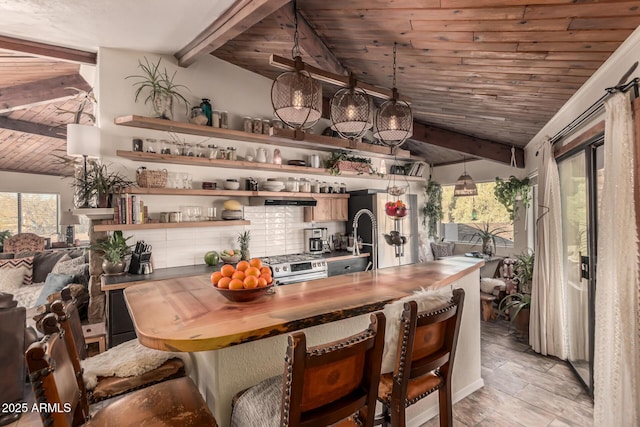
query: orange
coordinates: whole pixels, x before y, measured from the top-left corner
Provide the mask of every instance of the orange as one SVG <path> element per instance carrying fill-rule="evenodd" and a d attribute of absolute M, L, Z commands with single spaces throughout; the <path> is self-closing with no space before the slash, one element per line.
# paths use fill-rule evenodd
<path fill-rule="evenodd" d="M 219 272 L 216 272 L 212 273 L 211 278 L 213 285 L 217 285 L 220 279 L 223 277 L 221 272 L 217 271 Z"/>
<path fill-rule="evenodd" d="M 232 279 L 244 280 L 245 276 L 245 272 L 243 271 L 236 270 L 231 277 L 232 277 Z"/>
<path fill-rule="evenodd" d="M 234 265 L 226 264 L 222 266 L 220 271 L 223 277 L 231 277 L 235 271 Z"/>
<path fill-rule="evenodd" d="M 251 267 L 254 267 L 259 269 L 262 267 L 262 263 L 260 259 L 258 258 L 254 258 L 249 261 Z"/>
<path fill-rule="evenodd" d="M 242 271 L 244 272 L 248 267 L 249 269 L 250 265 L 248 261 L 244 260 L 239 262 L 238 262 L 236 266 L 236 270 Z"/>
<path fill-rule="evenodd" d="M 238 279 L 231 279 L 231 281 L 229 283 L 229 289 L 234 290 L 243 289 L 243 281 L 242 281 Z"/>
<path fill-rule="evenodd" d="M 264 274 L 259 276 L 259 277 L 265 279 L 266 283 L 268 284 L 272 283 L 273 280 L 271 275 Z"/>
<path fill-rule="evenodd" d="M 267 285 L 267 281 L 264 277 L 260 276 L 257 280 L 257 286 L 260 287 L 266 287 Z M 254 276 L 250 276 L 248 277 L 252 277 Z"/>
<path fill-rule="evenodd" d="M 235 251 L 234 250 L 231 250 L 227 251 L 227 252 L 229 256 L 233 256 L 235 253 Z"/>
<path fill-rule="evenodd" d="M 271 275 L 272 273 L 270 268 L 268 267 L 261 267 L 260 270 L 260 274 L 267 274 Z"/>
<path fill-rule="evenodd" d="M 257 268 L 253 267 L 249 267 L 245 272 L 245 276 L 253 276 L 257 277 L 260 276 L 260 270 Z"/>
<path fill-rule="evenodd" d="M 232 279 L 229 277 L 222 277 L 218 282 L 217 287 L 223 289 L 228 289 L 229 287 L 229 285 Z"/>
<path fill-rule="evenodd" d="M 243 285 L 245 289 L 252 289 L 257 287 L 258 285 L 258 278 L 254 276 L 247 276 L 244 280 Z"/>

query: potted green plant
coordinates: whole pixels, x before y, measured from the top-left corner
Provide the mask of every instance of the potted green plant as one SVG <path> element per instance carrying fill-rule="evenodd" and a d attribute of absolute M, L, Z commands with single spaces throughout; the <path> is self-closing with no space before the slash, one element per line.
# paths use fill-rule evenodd
<path fill-rule="evenodd" d="M 423 216 L 423 225 L 428 231 L 428 237 L 438 238 L 438 224 L 443 219 L 444 215 L 442 204 L 442 186 L 438 183 L 430 179 L 425 188 L 425 202 L 422 210 Z"/>
<path fill-rule="evenodd" d="M 496 198 L 507 210 L 512 221 L 517 217 L 519 206 L 518 202 L 521 201 L 523 206 L 527 209 L 530 205 L 531 199 L 531 185 L 528 176 L 521 180 L 511 175 L 508 180 L 503 180 L 497 176 L 494 192 Z"/>
<path fill-rule="evenodd" d="M 510 323 L 515 329 L 518 332 L 523 335 L 527 335 L 529 330 L 529 323 L 531 300 L 531 294 L 522 292 L 519 292 L 505 296 L 500 302 L 498 308 L 500 314 L 503 315 L 509 312 Z"/>
<path fill-rule="evenodd" d="M 98 240 L 96 243 L 91 245 L 89 249 L 99 252 L 103 259 L 102 268 L 106 275 L 123 274 L 125 267 L 124 257 L 131 253 L 131 246 L 126 243 L 131 237 L 124 238 L 121 230 L 117 230 L 105 239 Z"/>
<path fill-rule="evenodd" d="M 374 174 L 376 172 L 372 165 L 372 162 L 370 158 L 360 157 L 349 154 L 343 151 L 336 151 L 331 154 L 329 159 L 325 161 L 325 168 L 329 171 L 331 175 L 340 175 L 342 170 L 349 170 L 356 171 L 360 175 L 364 173 Z"/>
<path fill-rule="evenodd" d="M 10 230 L 3 230 L 5 231 L 0 231 L 0 252 L 4 251 L 3 250 L 3 243 L 6 238 L 11 237 L 12 234 Z"/>
<path fill-rule="evenodd" d="M 506 232 L 507 230 L 501 227 L 497 227 L 491 228 L 490 223 L 486 222 L 481 225 L 473 226 L 477 230 L 472 234 L 467 236 L 472 243 L 482 242 L 482 252 L 488 256 L 492 256 L 495 252 L 496 244 L 495 237 Z"/>
<path fill-rule="evenodd" d="M 153 115 L 159 118 L 173 120 L 173 105 L 174 101 L 181 102 L 185 104 L 186 111 L 187 115 L 189 111 L 189 103 L 179 90 L 183 88 L 188 90 L 186 86 L 174 83 L 176 72 L 170 75 L 165 67 L 162 71 L 160 68 L 161 58 L 155 63 L 151 62 L 144 56 L 144 64 L 140 59 L 138 67 L 142 70 L 142 75 L 130 75 L 125 79 L 134 78 L 140 79 L 132 85 L 137 86 L 135 93 L 135 103 L 143 91 L 147 91 L 147 96 L 144 101 L 146 105 L 150 100 L 153 111 Z"/>
<path fill-rule="evenodd" d="M 123 189 L 133 184 L 133 182 L 117 171 L 110 171 L 107 165 L 93 160 L 89 165 L 86 175 L 86 180 L 84 174 L 74 176 L 73 187 L 75 188 L 76 206 L 86 206 L 109 207 L 110 203 L 109 195 L 117 193 Z"/>

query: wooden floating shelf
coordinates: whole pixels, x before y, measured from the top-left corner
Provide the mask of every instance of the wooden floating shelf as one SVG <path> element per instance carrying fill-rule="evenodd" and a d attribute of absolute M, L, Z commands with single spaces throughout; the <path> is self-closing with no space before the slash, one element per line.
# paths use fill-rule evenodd
<path fill-rule="evenodd" d="M 312 150 L 330 151 L 339 150 L 353 151 L 378 157 L 393 158 L 410 161 L 423 160 L 412 156 L 408 150 L 395 149 L 395 153 L 390 147 L 359 142 L 319 135 L 306 133 L 289 129 L 281 129 L 273 128 L 271 135 L 249 133 L 239 130 L 218 128 L 135 115 L 128 115 L 115 118 L 113 122 L 117 125 L 178 133 L 265 144 L 269 145 L 302 148 Z"/>
<path fill-rule="evenodd" d="M 123 189 L 123 193 L 146 195 L 160 195 L 183 196 L 213 196 L 254 197 L 289 197 L 293 198 L 298 197 L 327 198 L 349 198 L 350 194 L 338 193 L 317 193 L 295 192 L 281 192 L 259 191 L 227 190 L 182 189 L 166 188 L 156 188 L 131 187 Z"/>
<path fill-rule="evenodd" d="M 156 223 L 134 224 L 104 224 L 94 225 L 94 231 L 139 230 L 158 229 L 181 228 L 208 227 L 224 227 L 246 225 L 251 225 L 250 221 L 244 220 L 217 220 L 215 221 L 181 222 L 177 223 Z"/>
<path fill-rule="evenodd" d="M 236 169 L 248 169 L 266 171 L 273 171 L 285 173 L 295 173 L 307 175 L 314 175 L 331 176 L 337 179 L 341 177 L 375 179 L 384 180 L 389 179 L 389 175 L 367 174 L 359 174 L 355 171 L 341 171 L 340 175 L 333 176 L 325 168 L 314 168 L 301 166 L 283 165 L 233 160 L 214 159 L 166 154 L 121 150 L 117 150 L 115 154 L 119 157 L 126 158 L 135 161 L 156 163 L 225 168 Z M 396 180 L 419 181 L 423 181 L 424 177 L 418 176 L 392 175 Z"/>

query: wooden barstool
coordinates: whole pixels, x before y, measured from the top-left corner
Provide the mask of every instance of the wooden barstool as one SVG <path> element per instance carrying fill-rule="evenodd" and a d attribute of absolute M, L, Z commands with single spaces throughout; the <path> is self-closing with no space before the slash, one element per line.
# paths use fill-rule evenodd
<path fill-rule="evenodd" d="M 62 296 L 65 301 L 54 301 L 51 305 L 51 311 L 56 315 L 57 319 L 43 320 L 43 330 L 46 335 L 55 332 L 59 325 L 65 332 L 65 342 L 75 370 L 78 376 L 78 382 L 81 389 L 85 389 L 80 361 L 86 358 L 86 346 L 81 324 L 76 305 L 67 290 L 62 292 Z M 99 377 L 96 386 L 87 395 L 90 403 L 99 401 L 142 388 L 170 379 L 177 378 L 185 375 L 184 362 L 179 358 L 173 357 L 156 368 L 139 375 L 126 377 Z M 103 355 L 94 357 L 108 357 L 112 360 L 119 360 L 117 346 L 106 351 Z"/>
<path fill-rule="evenodd" d="M 383 412 L 375 423 L 397 427 L 406 425 L 405 409 L 435 391 L 439 392 L 439 408 L 440 426 L 453 427 L 451 377 L 465 295 L 463 289 L 455 289 L 450 303 L 438 309 L 418 313 L 416 301 L 405 302 L 401 319 L 400 332 L 394 372 L 381 375 L 378 399 L 383 405 Z"/>
<path fill-rule="evenodd" d="M 86 394 L 79 388 L 75 370 L 64 339 L 65 330 L 45 336 L 42 341 L 32 344 L 26 352 L 26 358 L 33 390 L 36 400 L 40 405 L 47 404 L 47 410 L 38 411 L 44 425 L 53 427 L 88 426 L 158 426 L 194 426 L 216 426 L 216 421 L 193 382 L 185 377 L 167 381 L 130 393 L 127 397 L 105 406 L 90 417 Z M 53 314 L 48 314 L 47 318 L 55 318 Z"/>
<path fill-rule="evenodd" d="M 323 345 L 307 348 L 305 335 L 302 331 L 289 335 L 285 364 L 284 376 L 272 377 L 234 396 L 231 425 L 237 427 L 274 426 L 309 426 L 324 427 L 340 422 L 340 425 L 357 425 L 372 426 L 374 421 L 376 401 L 384 343 L 385 316 L 381 313 L 371 314 L 371 323 L 364 332 Z"/>

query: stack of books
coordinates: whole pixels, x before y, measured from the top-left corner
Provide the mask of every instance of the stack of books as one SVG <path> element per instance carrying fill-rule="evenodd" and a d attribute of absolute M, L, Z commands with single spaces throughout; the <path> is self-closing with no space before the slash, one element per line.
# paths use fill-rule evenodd
<path fill-rule="evenodd" d="M 135 195 L 123 194 L 119 197 L 113 197 L 114 205 L 114 222 L 118 224 L 143 224 L 147 222 L 148 214 L 147 207 L 141 199 Z"/>

